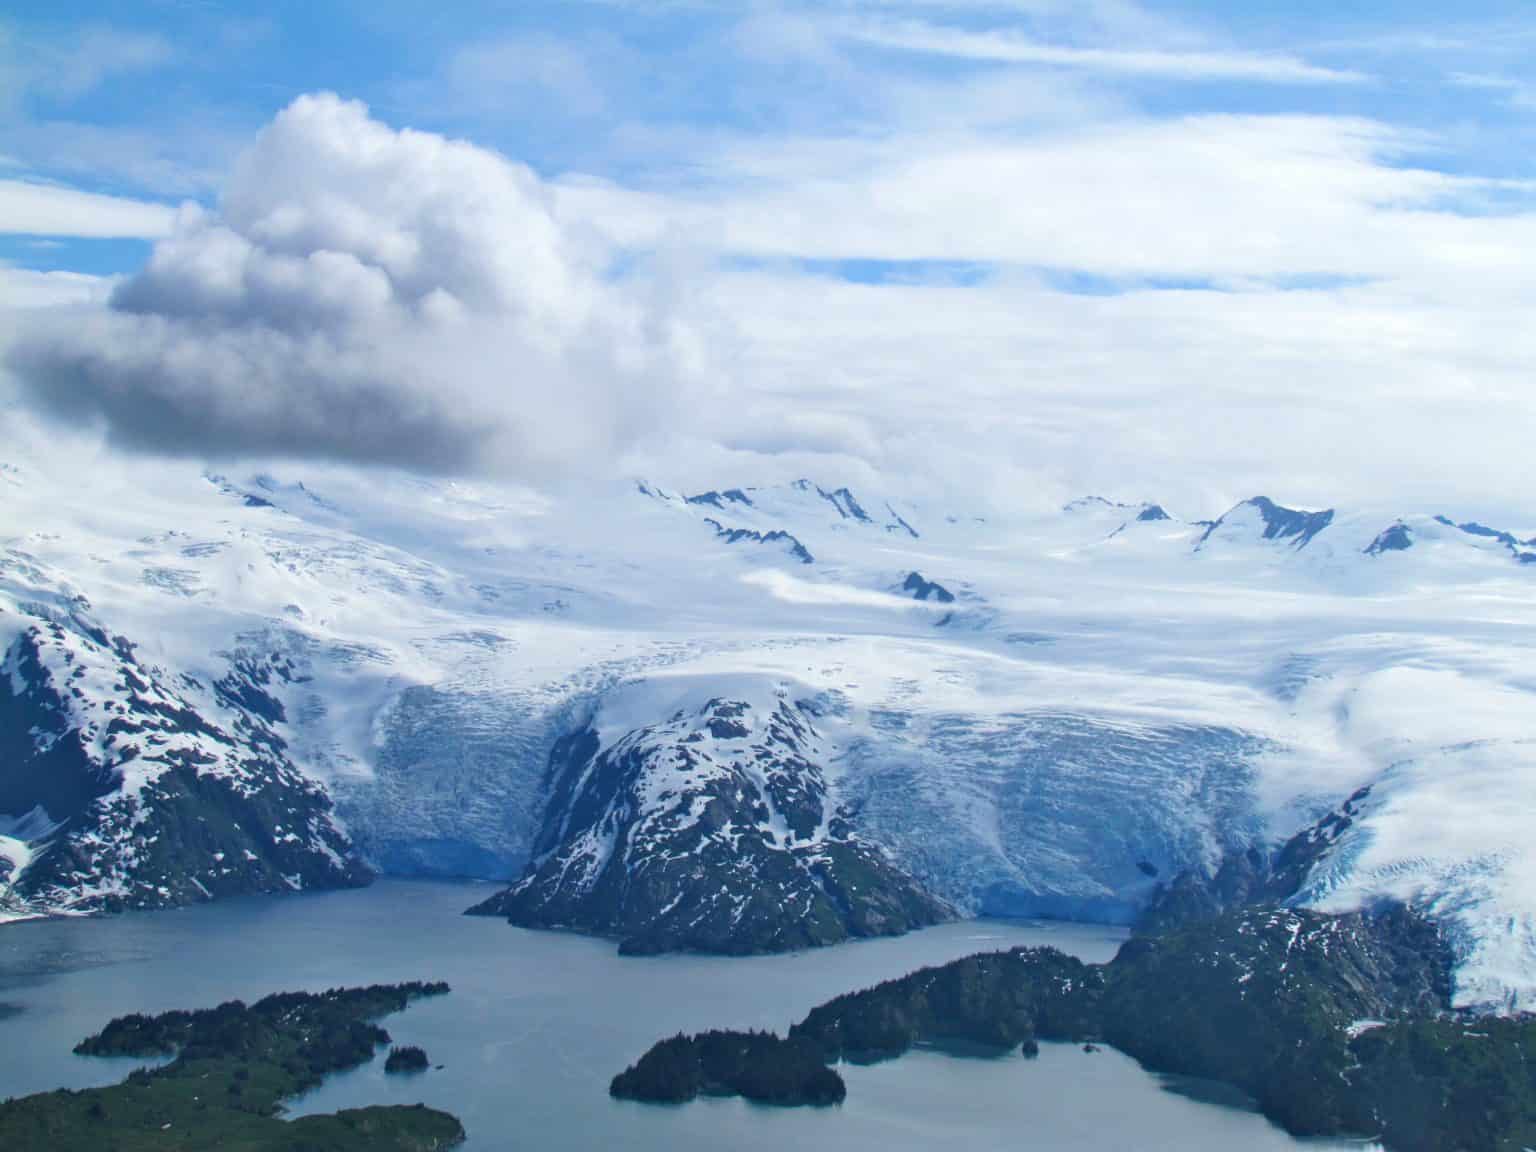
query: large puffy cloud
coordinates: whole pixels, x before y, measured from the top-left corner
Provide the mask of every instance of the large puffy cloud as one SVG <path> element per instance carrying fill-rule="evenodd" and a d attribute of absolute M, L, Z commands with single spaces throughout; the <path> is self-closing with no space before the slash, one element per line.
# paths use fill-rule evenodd
<path fill-rule="evenodd" d="M 1382 503 L 1390 513 L 1427 507 L 1498 523 L 1530 523 L 1522 468 L 1536 407 L 1528 382 L 1536 339 L 1527 335 L 1536 222 L 1513 187 L 1402 164 L 1406 139 L 1376 122 L 1293 116 L 1116 118 L 1087 131 L 903 132 L 886 138 L 766 139 L 710 145 L 684 175 L 620 185 L 586 176 L 549 184 L 491 152 L 371 122 L 362 107 L 318 96 L 297 102 L 265 132 L 229 181 L 217 213 L 185 213 L 140 274 L 118 286 L 111 306 L 26 316 L 14 364 L 47 410 L 102 421 L 118 441 L 172 452 L 302 455 L 543 478 L 559 468 L 640 473 L 674 487 L 764 483 L 804 474 L 1000 512 L 1096 492 L 1208 515 L 1257 492 L 1304 504 Z M 615 251 L 648 251 L 645 275 L 615 274 Z M 891 261 L 867 283 L 830 261 Z"/>
<path fill-rule="evenodd" d="M 55 315 L 19 341 L 10 358 L 25 389 L 47 410 L 71 420 L 99 420 L 116 441 L 167 452 L 312 455 L 440 470 L 542 474 L 608 455 L 663 415 L 696 373 L 696 347 L 684 330 L 633 285 L 623 289 L 605 272 L 606 253 L 555 220 L 545 186 L 532 171 L 469 144 L 380 124 L 360 104 L 318 94 L 298 99 L 269 125 L 235 167 L 216 214 L 187 208 L 141 272 L 116 288 L 109 308 Z"/>

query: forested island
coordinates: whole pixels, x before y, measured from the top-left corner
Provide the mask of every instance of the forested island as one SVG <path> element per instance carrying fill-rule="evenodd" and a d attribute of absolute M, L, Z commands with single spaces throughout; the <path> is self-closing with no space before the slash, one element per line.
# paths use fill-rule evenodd
<path fill-rule="evenodd" d="M 416 1046 L 392 1047 L 385 1061 L 385 1072 L 391 1074 L 405 1074 L 423 1072 L 429 1067 L 429 1060 L 425 1050 Z"/>
<path fill-rule="evenodd" d="M 223 1149 L 244 1152 L 435 1152 L 461 1144 L 465 1132 L 456 1117 L 420 1105 L 364 1108 L 292 1120 L 281 1119 L 281 1102 L 320 1084 L 324 1076 L 366 1063 L 391 1037 L 375 1021 L 421 998 L 448 993 L 446 983 L 410 983 L 321 992 L 273 994 L 250 1005 L 234 1000 L 212 1009 L 120 1017 L 75 1047 L 77 1053 L 90 1056 L 175 1057 L 161 1067 L 136 1069 L 123 1083 L 105 1088 L 44 1093 L 0 1102 L 0 1146 L 67 1152 L 138 1152 L 142 1149 Z"/>
<path fill-rule="evenodd" d="M 614 1078 L 609 1091 L 616 1098 L 681 1104 L 700 1095 L 739 1096 L 761 1103 L 792 1105 L 828 1105 L 842 1102 L 847 1092 L 842 1077 L 827 1064 L 823 1048 L 804 1039 L 785 1039 L 768 1032 L 711 1031 L 694 1036 L 679 1035 L 654 1045 L 634 1066 Z"/>
<path fill-rule="evenodd" d="M 1433 926 L 1400 908 L 1342 916 L 1275 908 L 1244 910 L 1154 936 L 1134 936 L 1108 965 L 1086 964 L 1051 948 L 1032 948 L 972 956 L 837 998 L 813 1010 L 785 1036 L 715 1032 L 663 1041 L 612 1082 L 612 1095 L 673 1103 L 703 1093 L 729 1093 L 777 1104 L 824 1104 L 844 1091 L 811 1076 L 811 1065 L 893 1059 L 919 1043 L 1005 1053 L 1046 1041 L 1109 1044 L 1155 1071 L 1225 1082 L 1246 1092 L 1265 1115 L 1297 1137 L 1370 1136 L 1401 1152 L 1501 1152 L 1536 1145 L 1536 1017 L 1468 1017 L 1449 1011 L 1449 957 Z M 747 1050 L 755 1066 L 747 1079 L 737 1071 Z"/>

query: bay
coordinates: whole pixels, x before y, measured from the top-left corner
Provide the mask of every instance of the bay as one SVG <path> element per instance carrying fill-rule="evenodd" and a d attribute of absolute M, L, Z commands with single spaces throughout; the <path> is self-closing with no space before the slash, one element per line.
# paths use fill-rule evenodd
<path fill-rule="evenodd" d="M 14 1010 L 0 1013 L 0 1097 L 115 1082 L 141 1061 L 106 1061 L 73 1056 L 72 1045 L 119 1014 L 201 1007 L 283 991 L 417 979 L 449 981 L 452 995 L 419 1003 L 383 1022 L 398 1043 L 421 1045 L 438 1068 L 416 1077 L 386 1077 L 382 1059 L 331 1079 L 289 1107 L 295 1116 L 377 1103 L 423 1103 L 458 1114 L 470 1134 L 467 1151 L 627 1149 L 639 1150 L 835 1148 L 840 1152 L 915 1152 L 934 1148 L 1075 1150 L 1122 1147 L 1173 1152 L 1273 1152 L 1346 1146 L 1296 1142 L 1255 1113 L 1149 1073 L 1112 1049 L 1089 1054 L 1072 1045 L 1044 1045 L 1039 1060 L 966 1058 L 923 1049 L 883 1065 L 843 1068 L 849 1099 L 832 1109 L 774 1109 L 718 1098 L 673 1108 L 612 1101 L 607 1081 L 662 1036 L 713 1027 L 783 1029 L 834 995 L 971 953 L 1028 944 L 1051 944 L 1095 963 L 1112 957 L 1124 933 L 1104 926 L 1000 921 L 964 921 L 897 938 L 771 957 L 620 957 L 611 941 L 525 930 L 460 913 L 489 892 L 476 884 L 385 880 L 359 891 L 238 900 L 184 910 L 93 920 L 33 922 L 0 927 L 0 1001 Z"/>

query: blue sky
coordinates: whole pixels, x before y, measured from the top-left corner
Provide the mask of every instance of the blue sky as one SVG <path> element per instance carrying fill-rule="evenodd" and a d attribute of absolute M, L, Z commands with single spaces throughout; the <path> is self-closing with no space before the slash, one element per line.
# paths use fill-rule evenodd
<path fill-rule="evenodd" d="M 229 160 L 282 106 L 303 93 L 325 89 L 365 101 L 385 121 L 471 138 L 554 176 L 573 171 L 652 181 L 685 178 L 688 133 L 762 135 L 890 130 L 880 93 L 893 84 L 922 87 L 938 105 L 962 85 L 1020 70 L 1056 78 L 1152 117 L 1213 112 L 1367 117 L 1426 137 L 1413 162 L 1452 171 L 1523 179 L 1533 174 L 1536 103 L 1536 16 L 1509 2 L 1461 4 L 1449 19 L 1443 5 L 1409 2 L 1340 5 L 1324 2 L 1105 4 L 976 2 L 826 4 L 519 2 L 423 6 L 404 2 L 163 3 L 0 4 L 1 152 L 11 175 L 155 200 L 210 199 Z M 896 48 L 836 32 L 842 26 L 909 23 L 982 37 L 1022 37 L 1041 45 L 1096 51 L 1282 57 L 1361 76 L 1358 82 L 1332 84 L 1236 79 L 1171 68 L 1148 76 L 1107 68 L 1028 64 Z"/>
<path fill-rule="evenodd" d="M 422 5 L 393 1 L 247 4 L 162 2 L 0 6 L 0 307 L 92 306 L 143 268 L 158 244 L 157 325 L 236 323 L 193 272 L 238 240 L 249 294 L 258 263 L 296 255 L 270 238 L 272 214 L 309 220 L 307 260 L 322 252 L 383 274 L 392 303 L 418 318 L 429 299 L 462 302 L 484 286 L 463 252 L 553 236 L 545 262 L 585 325 L 600 308 L 609 336 L 641 327 L 666 365 L 650 393 L 608 378 L 597 390 L 645 412 L 687 395 L 689 460 L 773 472 L 810 453 L 852 469 L 938 468 L 953 482 L 1059 490 L 1117 484 L 1136 499 L 1178 485 L 1199 500 L 1250 482 L 1282 482 L 1300 499 L 1423 485 L 1424 425 L 1476 407 L 1454 449 L 1459 481 L 1471 493 L 1519 483 L 1511 468 L 1536 415 L 1523 393 L 1533 350 L 1521 336 L 1536 229 L 1536 17 L 1513 4 L 1255 3 L 1028 0 L 842 0 L 822 3 L 590 2 Z M 432 295 L 350 233 L 324 232 L 337 204 L 418 241 L 440 230 L 432 213 L 493 218 L 482 234 L 465 224 Z M 436 188 L 422 140 L 462 139 L 514 202 L 492 206 Z M 398 178 L 420 182 L 386 201 L 360 185 L 346 133 L 377 128 Z M 541 405 L 511 388 L 484 417 L 538 441 L 519 421 Z M 489 297 L 527 310 L 548 286 L 512 270 Z M 639 418 L 613 451 L 676 458 Z M 360 102 L 289 119 L 282 110 L 315 92 Z M 980 453 L 966 406 L 998 412 Z M 237 330 L 287 331 L 268 313 L 239 312 Z M 1118 446 L 1112 466 L 1085 463 L 1082 441 Z M 912 404 L 902 422 L 871 395 Z M 239 165 L 253 148 L 274 171 Z M 1361 426 L 1384 431 L 1362 455 Z M 46 401 L 58 382 L 22 386 Z"/>

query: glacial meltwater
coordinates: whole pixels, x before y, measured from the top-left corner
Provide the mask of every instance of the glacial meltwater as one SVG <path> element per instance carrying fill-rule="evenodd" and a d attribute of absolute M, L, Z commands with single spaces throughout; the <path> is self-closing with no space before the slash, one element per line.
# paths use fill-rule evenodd
<path fill-rule="evenodd" d="M 424 1103 L 455 1113 L 469 1130 L 468 1152 L 731 1149 L 735 1150 L 836 1149 L 840 1152 L 899 1152 L 945 1148 L 1031 1150 L 1133 1148 L 1146 1152 L 1247 1152 L 1344 1146 L 1296 1142 L 1253 1112 L 1207 1101 L 1109 1049 L 1090 1054 L 1070 1045 L 1043 1045 L 1040 1057 L 966 1058 L 925 1050 L 876 1066 L 842 1066 L 848 1100 L 830 1109 L 779 1109 L 715 1098 L 670 1108 L 612 1101 L 607 1082 L 660 1037 L 712 1027 L 784 1029 L 829 997 L 965 954 L 1024 944 L 1050 944 L 1093 962 L 1110 958 L 1124 934 L 1098 926 L 982 921 L 948 925 L 902 937 L 768 958 L 620 957 L 611 941 L 514 929 L 502 921 L 460 915 L 492 890 L 468 883 L 381 881 L 366 890 L 233 901 L 194 909 L 93 920 L 35 922 L 0 926 L 0 1097 L 116 1082 L 141 1061 L 105 1061 L 71 1055 L 74 1044 L 119 1014 L 199 1007 L 276 992 L 416 979 L 449 981 L 453 994 L 416 1004 L 382 1022 L 398 1043 L 424 1046 L 435 1068 L 419 1076 L 385 1077 L 382 1055 L 290 1104 L 294 1115 L 380 1103 Z"/>

